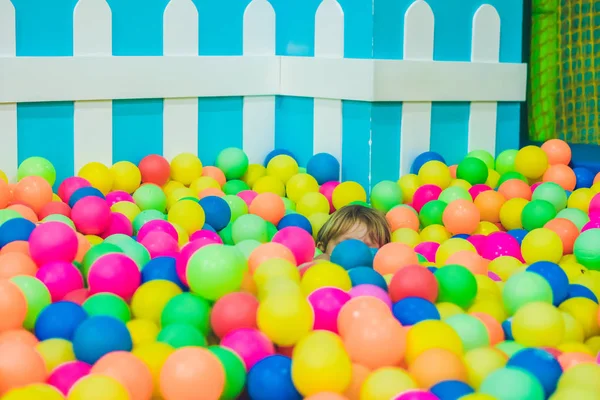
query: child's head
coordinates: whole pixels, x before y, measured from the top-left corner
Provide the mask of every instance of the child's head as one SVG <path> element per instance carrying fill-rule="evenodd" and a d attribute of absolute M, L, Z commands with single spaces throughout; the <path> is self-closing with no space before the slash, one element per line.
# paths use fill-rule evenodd
<path fill-rule="evenodd" d="M 344 240 L 353 239 L 357 239 L 365 242 L 368 246 L 378 248 L 391 241 L 391 235 L 388 223 L 384 215 L 376 210 L 358 205 L 351 205 L 342 208 L 333 213 L 329 219 L 323 226 L 319 232 L 317 238 L 317 245 L 321 251 L 330 255 L 335 246 Z"/>

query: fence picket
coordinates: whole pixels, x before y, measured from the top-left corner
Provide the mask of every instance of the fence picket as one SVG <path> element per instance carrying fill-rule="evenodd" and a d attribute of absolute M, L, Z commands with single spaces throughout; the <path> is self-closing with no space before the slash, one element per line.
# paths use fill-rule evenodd
<path fill-rule="evenodd" d="M 11 181 L 15 180 L 17 172 L 18 164 L 17 115 L 16 104 L 6 103 L 8 104 L 0 104 L 0 133 L 2 136 L 2 145 L 0 145 L 0 160 L 2 160 L 2 167 L 8 178 Z M 16 33 L 15 10 L 10 0 L 0 0 L 0 57 L 16 57 Z"/>

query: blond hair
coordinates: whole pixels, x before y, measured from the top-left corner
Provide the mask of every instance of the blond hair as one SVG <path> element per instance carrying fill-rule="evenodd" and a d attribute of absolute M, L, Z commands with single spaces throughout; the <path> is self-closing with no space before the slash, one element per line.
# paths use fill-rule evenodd
<path fill-rule="evenodd" d="M 341 236 L 358 224 L 364 225 L 368 231 L 368 238 L 380 247 L 391 241 L 391 234 L 389 225 L 384 215 L 379 211 L 359 205 L 350 205 L 341 208 L 335 212 L 330 217 L 320 230 L 317 236 L 317 246 L 321 251 L 325 252 L 330 242 Z"/>

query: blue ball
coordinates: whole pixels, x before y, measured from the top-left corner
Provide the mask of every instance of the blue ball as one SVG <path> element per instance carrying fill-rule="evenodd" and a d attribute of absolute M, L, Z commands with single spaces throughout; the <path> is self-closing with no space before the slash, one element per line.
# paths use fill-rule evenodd
<path fill-rule="evenodd" d="M 430 272 L 435 273 L 438 269 L 437 267 L 433 266 L 428 266 L 427 268 Z"/>
<path fill-rule="evenodd" d="M 598 303 L 598 299 L 596 295 L 588 288 L 582 285 L 576 284 L 570 284 L 569 287 L 567 299 L 571 298 L 582 297 L 587 298 L 597 303 Z"/>
<path fill-rule="evenodd" d="M 12 242 L 17 241 L 27 241 L 31 233 L 36 226 L 34 223 L 24 218 L 13 218 L 3 223 L 0 227 L 0 248 Z"/>
<path fill-rule="evenodd" d="M 206 223 L 205 223 L 202 228 L 202 230 L 207 230 L 217 233 L 216 229 L 214 228 L 210 225 Z"/>
<path fill-rule="evenodd" d="M 277 226 L 277 230 L 281 230 L 287 227 L 297 227 L 303 229 L 312 235 L 312 226 L 309 220 L 304 216 L 300 214 L 294 212 L 286 215 L 280 220 Z"/>
<path fill-rule="evenodd" d="M 420 169 L 426 162 L 434 160 L 440 161 L 446 163 L 443 157 L 439 154 L 435 152 L 431 151 L 426 152 L 422 153 L 416 157 L 412 164 L 411 169 L 411 174 L 418 174 Z"/>
<path fill-rule="evenodd" d="M 505 340 L 514 340 L 514 338 L 512 332 L 512 318 L 510 318 L 502 322 L 501 326 L 504 332 L 505 336 Z"/>
<path fill-rule="evenodd" d="M 286 155 L 296 159 L 292 152 L 289 151 L 284 149 L 274 149 L 266 156 L 264 162 L 264 166 L 266 167 L 271 159 L 279 155 Z"/>
<path fill-rule="evenodd" d="M 90 317 L 77 328 L 73 337 L 73 350 L 77 360 L 85 362 L 89 364 L 93 364 L 106 354 L 115 351 L 131 351 L 133 346 L 131 335 L 124 322 L 112 316 L 107 316 L 100 315 Z"/>
<path fill-rule="evenodd" d="M 92 196 L 101 197 L 99 198 L 105 199 L 105 197 L 101 191 L 95 188 L 90 186 L 91 187 L 82 187 L 74 191 L 69 199 L 68 204 L 71 208 L 81 199 L 85 197 Z"/>
<path fill-rule="evenodd" d="M 569 281 L 567 275 L 561 267 L 554 263 L 546 261 L 540 261 L 532 264 L 527 268 L 527 271 L 536 273 L 541 276 L 550 284 L 553 294 L 553 304 L 557 306 L 564 301 L 567 297 L 569 289 Z"/>
<path fill-rule="evenodd" d="M 546 396 L 549 397 L 555 390 L 559 379 L 562 373 L 562 367 L 556 358 L 547 351 L 537 348 L 525 348 L 514 354 L 509 360 L 506 366 L 524 370 L 532 374 L 543 386 Z"/>
<path fill-rule="evenodd" d="M 357 239 L 349 239 L 343 241 L 336 245 L 331 254 L 331 262 L 341 266 L 348 270 L 357 267 L 364 266 L 371 267 L 373 264 L 373 255 L 368 245 Z"/>
<path fill-rule="evenodd" d="M 247 376 L 247 389 L 250 400 L 301 400 L 303 397 L 296 389 L 293 383 L 291 375 L 291 358 L 281 355 L 272 355 L 264 358 L 254 365 L 250 370 Z"/>
<path fill-rule="evenodd" d="M 214 230 L 219 231 L 226 227 L 229 223 L 231 219 L 231 210 L 227 202 L 223 199 L 217 196 L 207 196 L 200 200 L 199 203 L 203 209 L 205 214 L 205 222 L 214 228 Z"/>
<path fill-rule="evenodd" d="M 457 234 L 452 237 L 453 238 L 468 239 L 470 235 L 466 234 Z"/>
<path fill-rule="evenodd" d="M 39 341 L 55 338 L 65 339 L 71 341 L 77 328 L 89 317 L 83 307 L 73 302 L 67 301 L 60 301 L 48 305 L 39 314 L 35 323 L 34 332 Z"/>
<path fill-rule="evenodd" d="M 510 230 L 506 232 L 509 234 L 519 242 L 520 245 L 528 232 L 528 231 L 524 229 L 513 229 L 515 230 Z"/>
<path fill-rule="evenodd" d="M 307 173 L 313 176 L 317 181 L 319 185 L 332 181 L 338 181 L 340 178 L 340 163 L 334 156 L 328 153 L 318 153 L 311 157 L 306 167 Z"/>
<path fill-rule="evenodd" d="M 142 284 L 154 280 L 164 280 L 172 282 L 179 286 L 183 291 L 187 290 L 187 288 L 179 278 L 176 269 L 176 260 L 174 257 L 164 256 L 151 259 L 147 264 L 145 264 L 142 270 Z"/>
<path fill-rule="evenodd" d="M 360 266 L 350 269 L 348 272 L 353 287 L 363 284 L 369 284 L 377 286 L 381 288 L 386 291 L 388 290 L 388 286 L 384 278 L 376 271 L 370 267 Z"/>
<path fill-rule="evenodd" d="M 402 325 L 409 326 L 425 320 L 440 320 L 440 315 L 438 310 L 434 304 L 427 300 L 419 297 L 407 297 L 400 300 L 393 305 L 392 311 L 394 316 Z"/>
<path fill-rule="evenodd" d="M 592 187 L 595 176 L 593 172 L 588 169 L 584 167 L 574 167 L 573 171 L 576 177 L 576 184 L 575 189 L 583 188 L 587 188 Z"/>
<path fill-rule="evenodd" d="M 454 380 L 449 380 L 440 382 L 430 388 L 431 393 L 438 397 L 441 400 L 457 400 L 464 396 L 475 392 L 474 389 L 467 384 L 463 382 Z"/>

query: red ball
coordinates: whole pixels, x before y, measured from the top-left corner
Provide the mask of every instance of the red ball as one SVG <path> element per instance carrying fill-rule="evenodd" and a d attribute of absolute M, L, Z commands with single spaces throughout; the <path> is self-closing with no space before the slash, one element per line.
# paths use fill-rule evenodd
<path fill-rule="evenodd" d="M 143 183 L 151 183 L 162 186 L 168 182 L 170 178 L 170 163 L 162 156 L 153 154 L 145 157 L 141 160 L 138 166 L 141 173 Z"/>
<path fill-rule="evenodd" d="M 70 218 L 71 209 L 68 204 L 61 202 L 56 201 L 52 201 L 52 202 L 45 204 L 41 209 L 39 213 L 38 218 L 41 220 L 45 218 L 49 215 L 60 214 Z"/>
<path fill-rule="evenodd" d="M 397 271 L 394 275 L 389 285 L 389 293 L 391 298 L 394 303 L 402 299 L 409 297 L 417 297 L 425 299 L 434 303 L 438 295 L 438 284 L 434 274 L 425 267 L 417 265 L 409 265 Z"/>
<path fill-rule="evenodd" d="M 252 294 L 244 292 L 236 292 L 225 295 L 216 302 L 211 313 L 211 323 L 213 331 L 220 338 L 235 330 L 243 328 L 257 328 L 256 316 L 259 302 Z"/>

